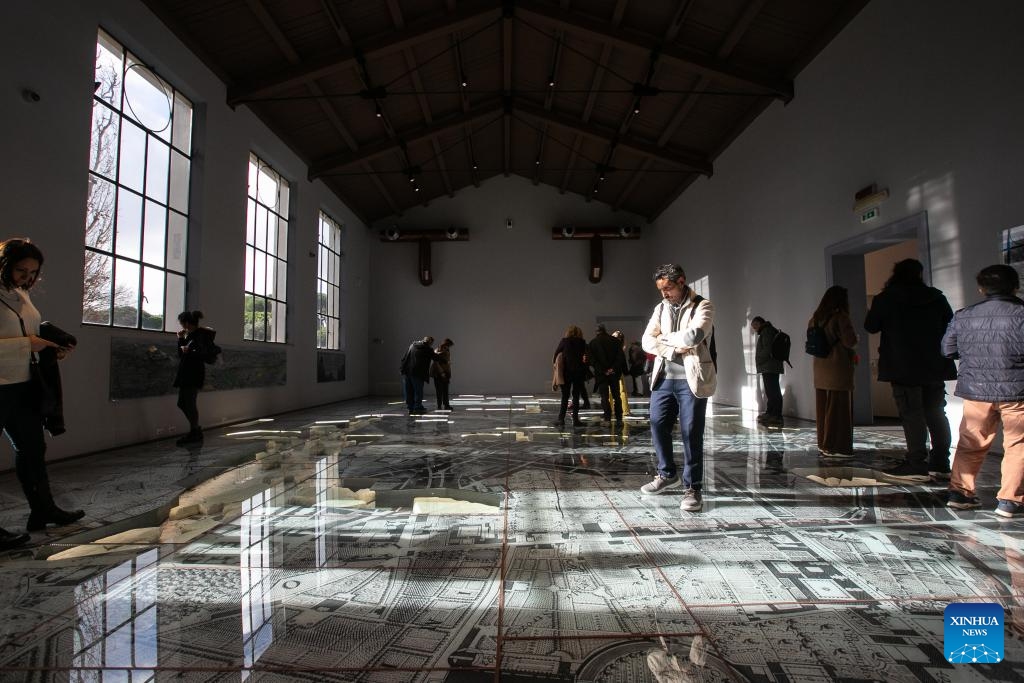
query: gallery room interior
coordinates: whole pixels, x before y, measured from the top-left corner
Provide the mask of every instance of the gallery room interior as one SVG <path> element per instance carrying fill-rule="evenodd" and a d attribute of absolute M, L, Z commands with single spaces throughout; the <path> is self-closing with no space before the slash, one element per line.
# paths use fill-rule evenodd
<path fill-rule="evenodd" d="M 974 277 L 989 264 L 1024 264 L 1024 94 L 1023 5 L 1013 0 L 594 0 L 57 0 L 4 7 L 1 134 L 7 162 L 2 240 L 27 237 L 45 257 L 30 297 L 42 317 L 76 338 L 59 364 L 63 423 L 47 422 L 44 476 L 57 506 L 84 517 L 38 520 L 9 442 L 0 472 L 0 524 L 11 541 L 0 552 L 0 681 L 1024 681 L 1024 517 L 996 515 L 1004 443 L 997 438 L 978 479 L 979 508 L 948 508 L 946 479 L 892 480 L 908 449 L 890 384 L 877 378 L 879 338 L 863 329 L 864 316 L 899 261 L 916 258 L 955 311 L 982 300 Z M 718 387 L 707 406 L 702 508 L 681 510 L 681 489 L 647 496 L 639 490 L 658 473 L 644 378 L 625 379 L 626 415 L 609 423 L 596 399 L 562 424 L 552 378 L 553 352 L 572 325 L 589 341 L 600 324 L 638 342 L 661 296 L 651 275 L 665 262 L 682 265 L 690 288 L 713 303 Z M 804 352 L 804 331 L 825 290 L 836 284 L 848 289 L 856 341 L 852 458 L 819 449 L 812 357 Z M 427 383 L 424 414 L 407 409 L 400 364 L 411 343 L 426 337 L 452 343 L 449 410 Z M 179 313 L 200 310 L 222 351 L 203 366 L 196 431 L 179 406 Z M 793 337 L 791 364 L 784 367 L 781 426 L 765 427 L 751 321 L 759 315 Z M 995 603 L 1004 617 L 999 640 L 951 647 L 943 617 L 950 603 Z M 949 380 L 945 411 L 955 444 L 964 406 Z M 17 381 L 1 376 L 0 399 L 9 436 Z"/>

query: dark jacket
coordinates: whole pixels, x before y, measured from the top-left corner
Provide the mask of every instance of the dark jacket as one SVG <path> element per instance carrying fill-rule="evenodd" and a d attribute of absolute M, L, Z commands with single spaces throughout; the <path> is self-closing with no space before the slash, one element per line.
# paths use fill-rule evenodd
<path fill-rule="evenodd" d="M 588 346 L 590 363 L 594 369 L 595 381 L 599 383 L 606 381 L 615 381 L 625 373 L 627 368 L 625 357 L 621 342 L 607 333 L 598 332 L 595 338 L 591 340 Z"/>
<path fill-rule="evenodd" d="M 574 381 L 581 382 L 585 381 L 587 367 L 584 361 L 584 356 L 587 350 L 586 342 L 581 337 L 563 337 L 554 353 L 553 362 L 560 352 L 563 357 L 563 377 L 566 384 Z"/>
<path fill-rule="evenodd" d="M 863 325 L 869 333 L 881 332 L 878 367 L 878 380 L 907 385 L 920 385 L 955 379 L 956 369 L 953 361 L 941 355 L 941 338 L 954 314 L 941 290 L 921 284 L 914 285 L 891 285 L 875 297 Z"/>
<path fill-rule="evenodd" d="M 178 348 L 179 364 L 173 386 L 178 387 L 188 387 L 200 389 L 205 383 L 205 358 L 214 343 L 216 331 L 207 327 L 200 327 L 178 340 Z"/>
<path fill-rule="evenodd" d="M 755 349 L 755 364 L 757 373 L 778 374 L 784 374 L 784 366 L 783 361 L 774 359 L 771 354 L 772 343 L 779 331 L 769 321 L 765 321 L 761 326 L 758 332 Z"/>
<path fill-rule="evenodd" d="M 54 436 L 62 434 L 66 431 L 63 413 L 62 392 L 62 383 L 56 349 L 48 347 L 38 353 L 40 374 L 53 396 L 55 405 L 52 411 L 43 418 L 44 427 Z M 63 347 L 77 347 L 77 339 L 71 334 L 66 332 L 49 322 L 44 321 L 40 324 L 39 337 Z"/>
<path fill-rule="evenodd" d="M 402 358 L 400 368 L 401 374 L 406 375 L 429 382 L 429 373 L 431 362 L 438 358 L 430 344 L 422 340 L 418 340 L 411 344 Z"/>
<path fill-rule="evenodd" d="M 956 312 L 942 339 L 942 353 L 949 358 L 960 359 L 959 371 L 955 394 L 967 400 L 990 402 L 1024 402 L 1024 301 L 1012 295 L 992 295 L 980 302 Z"/>
<path fill-rule="evenodd" d="M 630 375 L 636 377 L 644 374 L 647 357 L 639 341 L 634 341 L 629 346 L 627 355 L 628 365 L 628 371 Z"/>

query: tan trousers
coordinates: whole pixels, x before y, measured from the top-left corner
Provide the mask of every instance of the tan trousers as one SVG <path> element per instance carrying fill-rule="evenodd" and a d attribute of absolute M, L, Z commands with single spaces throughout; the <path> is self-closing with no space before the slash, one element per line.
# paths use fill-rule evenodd
<path fill-rule="evenodd" d="M 852 394 L 850 391 L 839 391 L 816 389 L 816 413 L 817 441 L 819 449 L 832 453 L 845 454 L 853 454 Z"/>
<path fill-rule="evenodd" d="M 630 415 L 629 405 L 628 401 L 629 395 L 626 389 L 625 376 L 624 374 L 620 380 L 619 387 L 622 407 L 623 411 L 623 416 L 627 416 Z"/>
<path fill-rule="evenodd" d="M 994 439 L 1000 422 L 1002 421 L 1004 449 L 1001 470 L 1001 485 L 997 499 L 1024 503 L 1024 402 L 982 402 L 963 399 L 963 416 L 959 431 L 959 442 L 953 458 L 950 489 L 972 496 L 976 493 L 976 477 Z"/>

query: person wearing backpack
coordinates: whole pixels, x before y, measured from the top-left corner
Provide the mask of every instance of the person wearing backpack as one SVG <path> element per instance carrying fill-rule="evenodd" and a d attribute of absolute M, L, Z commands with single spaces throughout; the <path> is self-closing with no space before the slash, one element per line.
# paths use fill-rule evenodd
<path fill-rule="evenodd" d="M 755 351 L 755 363 L 756 371 L 760 375 L 766 399 L 765 411 L 758 418 L 758 422 L 768 427 L 783 427 L 782 406 L 782 395 L 780 385 L 780 375 L 784 373 L 784 364 L 783 359 L 777 359 L 773 353 L 773 347 L 780 332 L 771 323 L 760 316 L 755 316 L 751 321 L 750 327 L 757 336 Z"/>
<path fill-rule="evenodd" d="M 651 381 L 650 422 L 658 469 L 654 480 L 640 488 L 643 495 L 658 495 L 669 489 L 684 486 L 680 509 L 685 512 L 699 512 L 702 506 L 704 433 L 707 402 L 717 387 L 717 375 L 713 351 L 713 325 L 714 311 L 712 303 L 688 287 L 682 266 L 666 263 L 656 269 L 653 279 L 663 300 L 654 310 L 643 335 L 642 344 L 644 350 L 655 355 Z M 672 431 L 678 414 L 684 456 L 682 474 L 678 475 L 673 453 Z"/>
<path fill-rule="evenodd" d="M 203 317 L 203 313 L 199 310 L 182 312 L 177 318 L 182 328 L 177 334 L 179 364 L 173 386 L 179 389 L 177 405 L 189 422 L 189 432 L 176 441 L 176 445 L 183 446 L 202 443 L 203 433 L 199 424 L 199 416 L 197 404 L 197 396 L 205 381 L 205 365 L 214 361 L 220 349 L 214 342 L 216 331 L 208 327 L 201 327 L 199 322 Z"/>
<path fill-rule="evenodd" d="M 840 286 L 832 286 L 826 290 L 818 306 L 808 322 L 808 329 L 821 328 L 828 345 L 828 354 L 823 357 L 815 356 L 813 362 L 813 376 L 816 398 L 816 419 L 818 448 L 822 455 L 828 457 L 853 457 L 853 445 L 852 393 L 854 388 L 855 349 L 858 340 L 850 316 L 848 290 Z"/>
<path fill-rule="evenodd" d="M 875 296 L 863 324 L 868 333 L 881 333 L 879 346 L 878 381 L 889 382 L 898 410 L 906 441 L 907 452 L 903 464 L 883 472 L 888 478 L 909 482 L 926 482 L 931 477 L 948 480 L 950 472 L 949 457 L 951 434 L 945 411 L 945 381 L 956 379 L 956 369 L 953 361 L 942 356 L 941 339 L 954 313 L 942 291 L 924 284 L 922 263 L 914 259 L 905 259 L 895 264 L 891 276 L 879 294 Z M 931 451 L 927 448 L 930 435 Z"/>

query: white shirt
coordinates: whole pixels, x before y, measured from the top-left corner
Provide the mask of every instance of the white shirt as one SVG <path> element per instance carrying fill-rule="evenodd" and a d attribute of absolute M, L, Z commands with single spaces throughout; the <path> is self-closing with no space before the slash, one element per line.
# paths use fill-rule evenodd
<path fill-rule="evenodd" d="M 27 291 L 18 288 L 8 289 L 0 286 L 0 384 L 11 384 L 29 381 L 29 366 L 31 355 L 31 345 L 28 337 L 23 334 L 18 315 L 22 317 L 27 333 L 38 335 L 41 319 L 41 315 L 32 303 Z"/>

